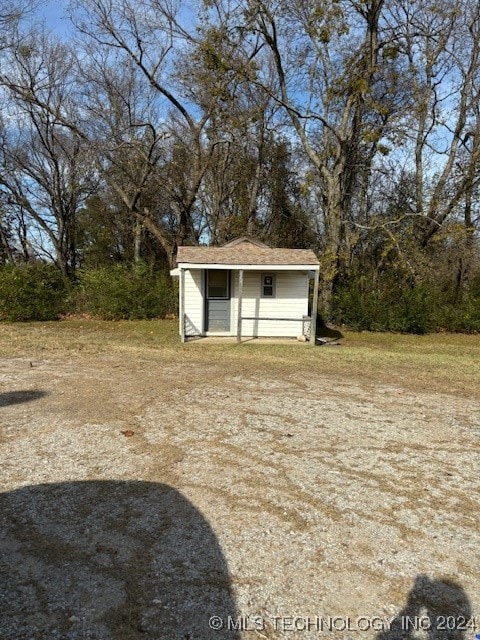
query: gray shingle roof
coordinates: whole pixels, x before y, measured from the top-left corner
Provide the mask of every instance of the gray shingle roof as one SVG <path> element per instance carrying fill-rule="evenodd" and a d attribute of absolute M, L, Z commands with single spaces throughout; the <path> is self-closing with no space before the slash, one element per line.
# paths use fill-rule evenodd
<path fill-rule="evenodd" d="M 318 260 L 313 251 L 306 249 L 289 249 L 262 247 L 246 240 L 232 246 L 215 247 L 195 246 L 184 246 L 178 247 L 177 258 L 177 263 L 237 265 L 243 264 L 248 265 L 259 265 L 298 266 L 302 265 L 317 266 Z"/>

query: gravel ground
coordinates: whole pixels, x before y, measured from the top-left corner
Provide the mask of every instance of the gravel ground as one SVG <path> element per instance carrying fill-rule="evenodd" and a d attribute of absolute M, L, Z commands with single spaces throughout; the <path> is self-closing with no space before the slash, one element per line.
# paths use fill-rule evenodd
<path fill-rule="evenodd" d="M 419 393 L 382 381 L 338 379 L 305 373 L 261 372 L 214 362 L 162 365 L 150 358 L 118 353 L 47 358 L 31 362 L 24 358 L 0 359 L 0 454 L 1 458 L 0 637 L 5 640 L 164 640 L 293 638 L 473 640 L 480 629 L 480 582 L 479 464 L 480 408 L 475 400 L 436 391 Z"/>

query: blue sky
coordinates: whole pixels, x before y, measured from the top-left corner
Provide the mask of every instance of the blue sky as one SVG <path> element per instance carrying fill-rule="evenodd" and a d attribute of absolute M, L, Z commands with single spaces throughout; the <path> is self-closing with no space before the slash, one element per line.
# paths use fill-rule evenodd
<path fill-rule="evenodd" d="M 38 15 L 43 19 L 44 19 L 49 29 L 60 35 L 65 35 L 70 31 L 71 26 L 67 17 L 66 16 L 66 3 L 61 0 L 46 0 L 39 6 Z"/>

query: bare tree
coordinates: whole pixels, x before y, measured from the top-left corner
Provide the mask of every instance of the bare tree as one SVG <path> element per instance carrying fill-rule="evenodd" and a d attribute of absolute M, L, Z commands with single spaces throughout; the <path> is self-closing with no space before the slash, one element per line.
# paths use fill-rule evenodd
<path fill-rule="evenodd" d="M 480 55 L 480 14 L 478 4 L 465 0 L 460 3 L 447 1 L 431 3 L 425 0 L 419 0 L 414 9 L 409 3 L 399 2 L 391 14 L 395 21 L 396 47 L 408 59 L 408 77 L 413 90 L 414 103 L 404 127 L 406 149 L 412 152 L 415 177 L 415 213 L 417 220 L 416 235 L 424 247 L 450 218 L 459 212 L 462 201 L 469 208 L 464 199 L 470 200 L 479 178 L 476 168 L 480 159 L 478 107 L 478 87 Z"/>
<path fill-rule="evenodd" d="M 19 28 L 23 19 L 32 15 L 38 3 L 33 0 L 2 0 L 0 8 L 0 50 L 10 48 L 19 42 Z"/>
<path fill-rule="evenodd" d="M 246 81 L 260 87 L 284 110 L 315 172 L 315 188 L 319 190 L 321 206 L 322 258 L 322 276 L 321 297 L 324 313 L 329 316 L 333 287 L 342 261 L 342 249 L 349 219 L 355 202 L 368 180 L 374 158 L 379 151 L 391 118 L 400 108 L 396 84 L 399 75 L 394 73 L 396 62 L 386 55 L 380 33 L 384 0 L 373 0 L 364 4 L 348 1 L 323 3 L 299 0 L 287 4 L 276 0 L 246 0 L 232 20 L 236 22 L 237 30 L 244 34 L 245 59 L 249 62 L 240 70 Z"/>
<path fill-rule="evenodd" d="M 133 61 L 119 58 L 117 53 L 94 46 L 87 46 L 88 64 L 84 64 L 81 73 L 81 89 L 85 105 L 85 117 L 83 121 L 75 124 L 75 128 L 88 144 L 100 175 L 116 198 L 121 202 L 123 213 L 132 229 L 132 240 L 137 248 L 135 252 L 136 259 L 140 259 L 139 244 L 142 226 L 147 227 L 160 244 L 171 262 L 175 238 L 158 219 L 154 218 L 149 194 L 152 181 L 160 183 L 159 172 L 168 155 L 169 133 L 157 109 L 155 102 L 156 91 L 143 83 L 143 78 Z"/>
<path fill-rule="evenodd" d="M 194 209 L 203 180 L 216 146 L 225 141 L 210 138 L 205 131 L 219 100 L 218 93 L 205 91 L 205 87 L 198 89 L 198 84 L 186 81 L 183 73 L 183 63 L 196 41 L 195 30 L 191 25 L 181 23 L 181 7 L 162 0 L 145 0 L 139 3 L 131 0 L 122 0 L 114 4 L 101 0 L 86 0 L 83 4 L 83 15 L 88 15 L 88 20 L 76 20 L 77 29 L 106 51 L 114 52 L 119 63 L 122 58 L 129 64 L 133 64 L 143 79 L 146 93 L 153 89 L 157 111 L 157 120 L 162 122 L 161 135 L 171 140 L 169 161 L 165 162 L 159 175 L 165 180 L 162 185 L 169 193 L 169 207 L 176 217 L 175 234 L 169 238 L 162 228 L 156 223 L 148 209 L 138 211 L 144 225 L 159 239 L 172 260 L 178 244 L 197 242 L 199 237 L 194 222 Z M 158 131 L 151 126 L 150 133 L 155 141 Z M 177 169 L 181 165 L 181 176 Z"/>
<path fill-rule="evenodd" d="M 69 76 L 76 63 L 74 54 L 66 45 L 56 41 L 40 31 L 23 40 L 23 44 L 11 49 L 8 59 L 8 68 L 2 71 L 0 79 L 8 94 L 8 123 L 2 127 L 0 150 L 0 183 L 10 208 L 37 230 L 38 249 L 52 257 L 66 278 L 70 278 L 75 269 L 75 221 L 78 208 L 91 189 L 91 167 L 80 138 L 55 115 L 64 112 L 74 103 L 69 86 Z M 74 112 L 69 116 L 74 120 Z"/>

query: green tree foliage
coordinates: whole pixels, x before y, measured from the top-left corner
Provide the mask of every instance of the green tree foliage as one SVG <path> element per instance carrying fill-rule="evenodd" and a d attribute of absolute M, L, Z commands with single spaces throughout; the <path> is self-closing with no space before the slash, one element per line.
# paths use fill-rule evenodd
<path fill-rule="evenodd" d="M 5 265 L 0 268 L 0 320 L 14 321 L 51 320 L 57 319 L 66 307 L 67 288 L 61 273 L 54 265 L 37 262 L 32 264 L 14 265 Z"/>
<path fill-rule="evenodd" d="M 153 271 L 147 264 L 137 264 L 133 268 L 128 265 L 117 264 L 112 266 L 105 266 L 94 269 L 79 270 L 78 281 L 75 291 L 75 309 L 79 312 L 86 313 L 107 320 L 162 318 L 176 311 L 176 297 L 170 281 L 164 274 Z"/>

